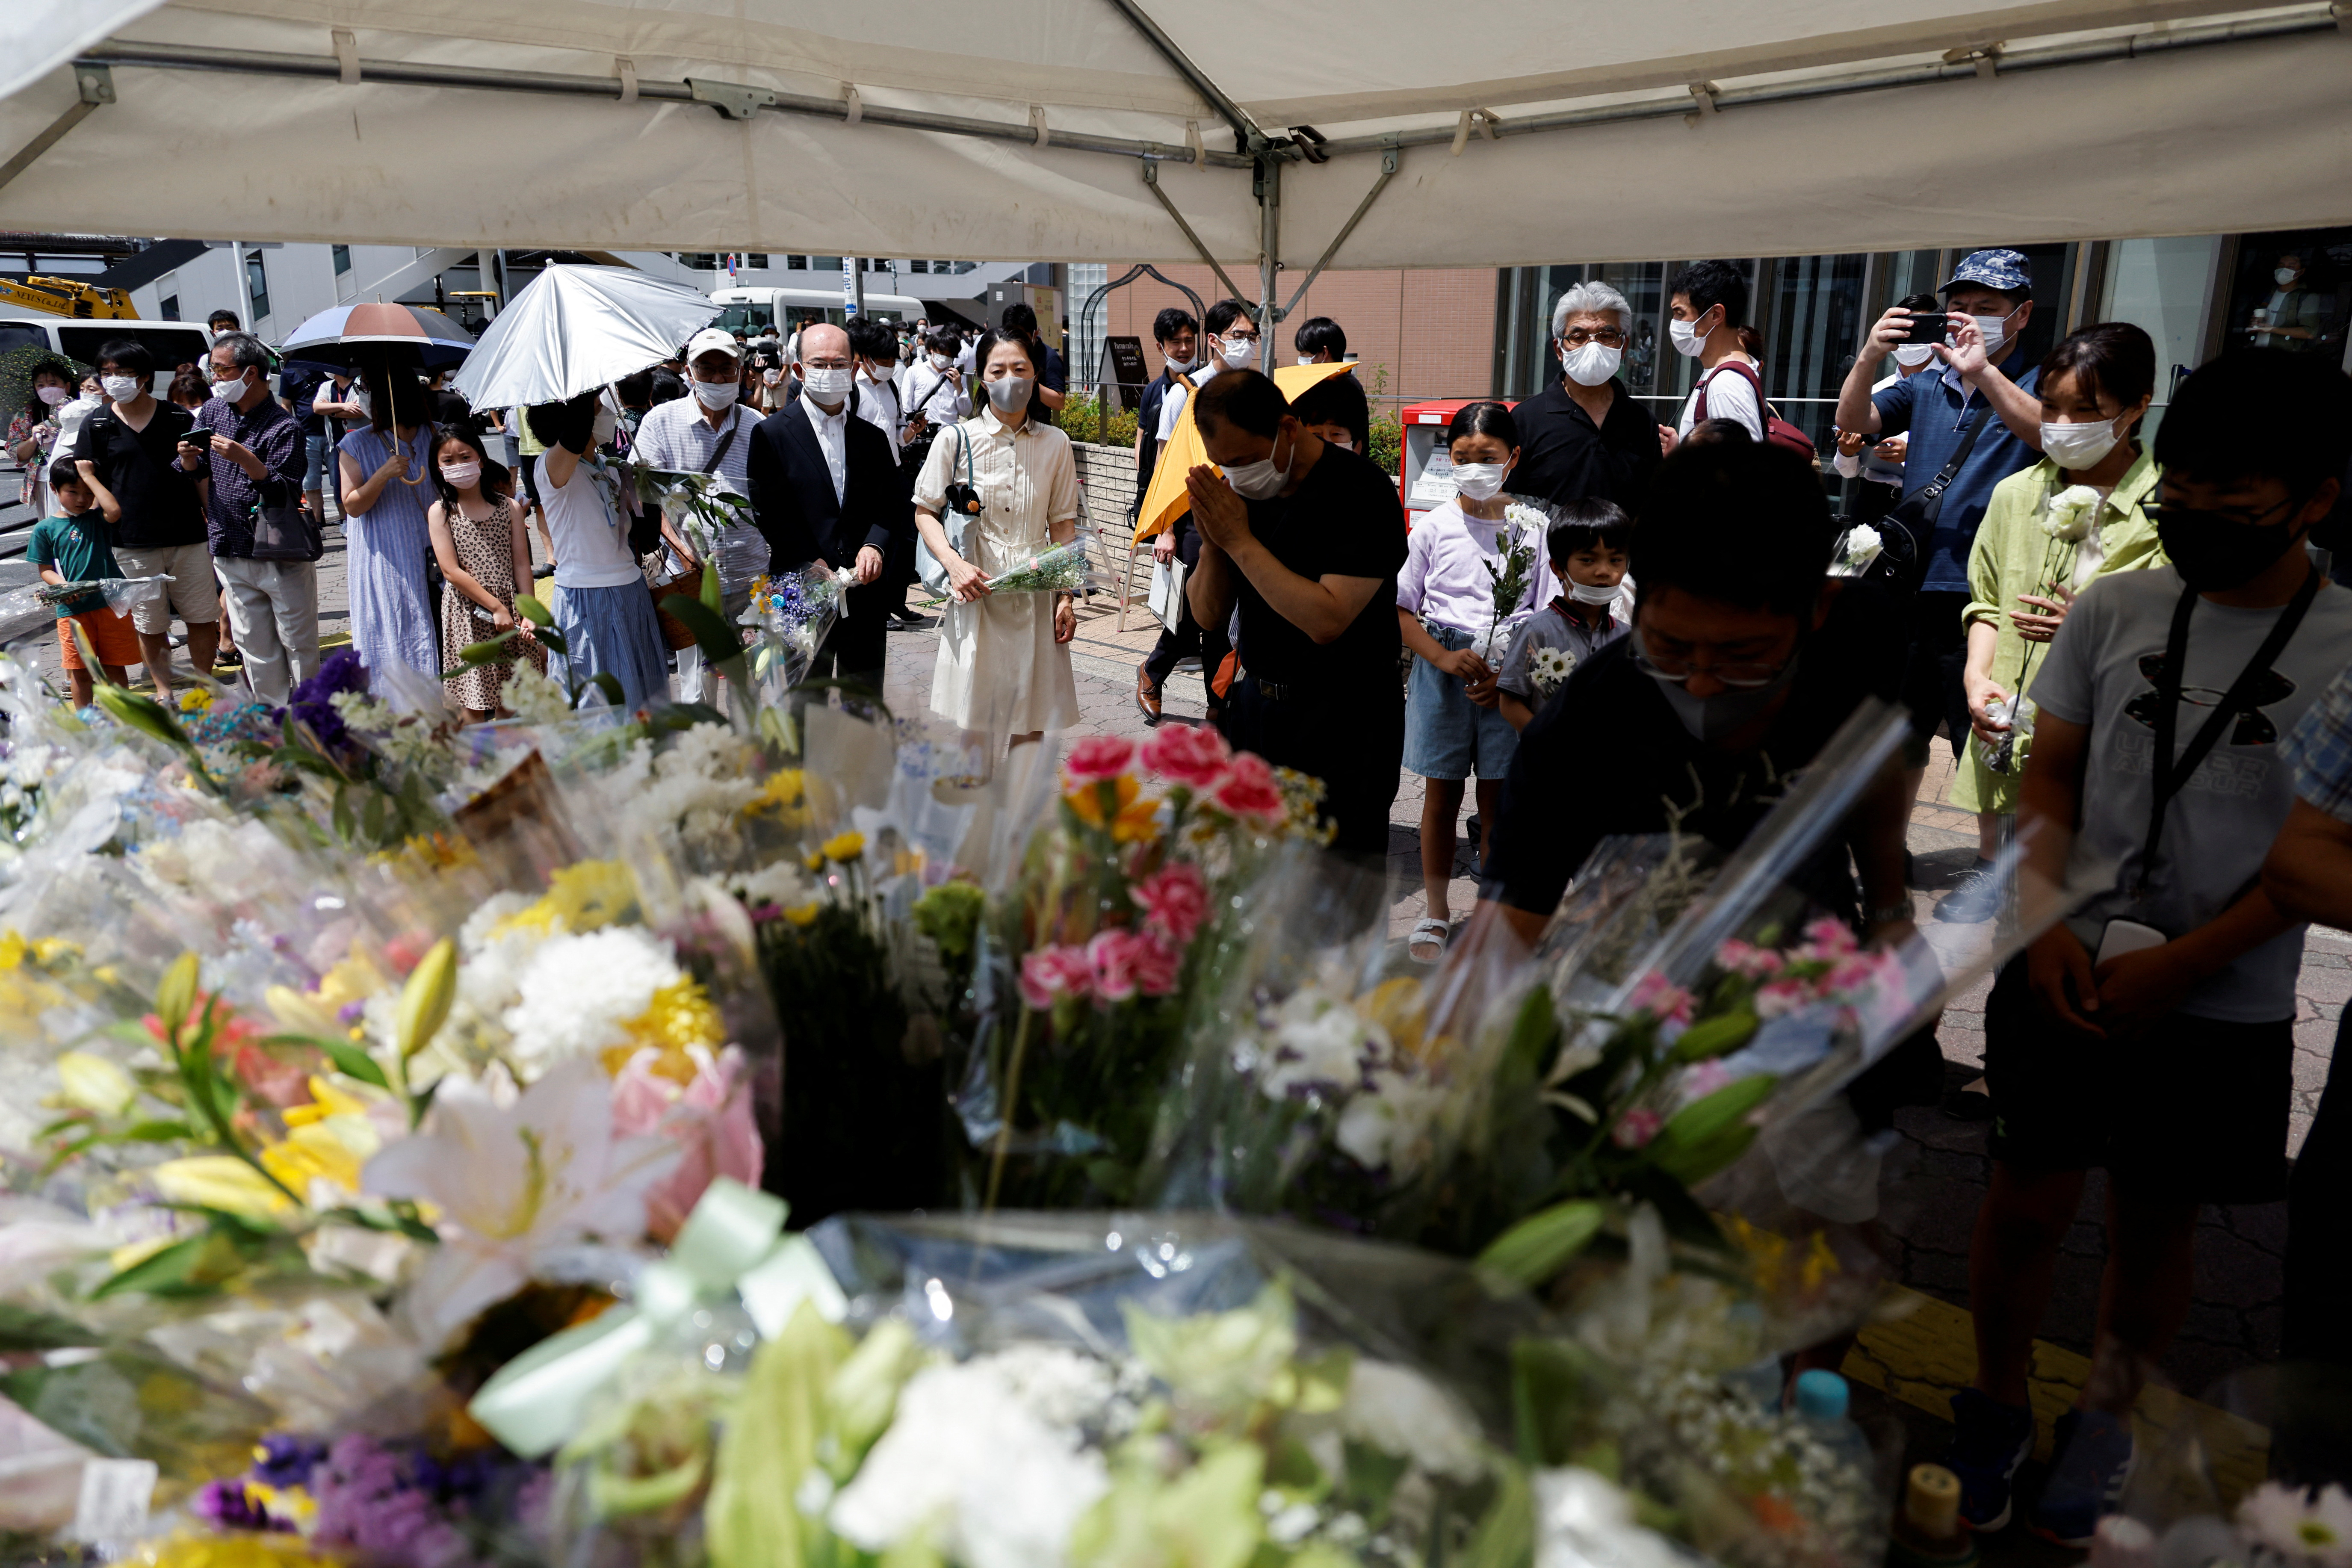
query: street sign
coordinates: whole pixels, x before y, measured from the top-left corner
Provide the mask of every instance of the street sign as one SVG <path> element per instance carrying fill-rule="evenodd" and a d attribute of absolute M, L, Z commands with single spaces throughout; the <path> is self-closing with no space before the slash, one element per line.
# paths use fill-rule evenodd
<path fill-rule="evenodd" d="M 1104 341 L 1106 359 L 1117 385 L 1120 408 L 1132 411 L 1139 408 L 1143 388 L 1150 379 L 1140 338 L 1137 336 L 1107 336 Z"/>

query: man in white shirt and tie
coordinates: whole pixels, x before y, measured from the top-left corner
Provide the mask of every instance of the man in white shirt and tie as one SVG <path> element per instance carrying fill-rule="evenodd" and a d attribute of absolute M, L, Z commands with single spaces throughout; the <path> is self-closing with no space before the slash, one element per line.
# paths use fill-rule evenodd
<path fill-rule="evenodd" d="M 768 417 L 752 431 L 747 488 L 776 570 L 790 571 L 814 564 L 828 571 L 845 566 L 855 569 L 857 584 L 845 597 L 843 614 L 818 651 L 811 675 L 836 675 L 882 690 L 887 608 L 886 563 L 912 532 L 912 518 L 888 440 L 877 426 L 854 416 L 856 363 L 846 331 L 820 323 L 803 329 L 795 370 L 803 393 L 794 404 Z"/>

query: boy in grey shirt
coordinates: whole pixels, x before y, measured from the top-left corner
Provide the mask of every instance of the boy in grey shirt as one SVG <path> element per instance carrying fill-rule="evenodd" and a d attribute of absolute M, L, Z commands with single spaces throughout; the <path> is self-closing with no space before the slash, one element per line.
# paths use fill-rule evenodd
<path fill-rule="evenodd" d="M 1625 579 L 1633 524 L 1626 513 L 1611 500 L 1591 498 L 1562 505 L 1546 537 L 1547 557 L 1566 591 L 1524 621 L 1496 675 L 1499 711 L 1517 730 L 1523 730 L 1575 668 L 1601 648 L 1626 635 L 1632 617 L 1632 584 Z"/>

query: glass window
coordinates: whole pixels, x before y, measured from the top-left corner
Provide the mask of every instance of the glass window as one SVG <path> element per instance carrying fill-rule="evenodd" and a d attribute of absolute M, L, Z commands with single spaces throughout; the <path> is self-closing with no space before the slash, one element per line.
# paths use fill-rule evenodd
<path fill-rule="evenodd" d="M 1621 362 L 1621 374 L 1629 390 L 1638 396 L 1654 392 L 1664 331 L 1664 264 L 1658 262 L 1605 263 L 1586 268 L 1590 279 L 1608 284 L 1625 297 L 1633 313 L 1628 342 Z M 1548 334 L 1549 311 L 1548 308 L 1544 328 Z"/>
<path fill-rule="evenodd" d="M 157 366 L 157 387 L 167 386 L 174 370 L 182 364 L 198 364 L 207 357 L 209 345 L 203 329 L 192 325 L 113 321 L 89 324 L 60 324 L 57 329 L 58 346 L 68 357 L 96 367 L 104 344 L 125 337 L 142 342 L 151 351 Z"/>
<path fill-rule="evenodd" d="M 2222 242 L 2219 235 L 2119 240 L 2110 246 L 2098 315 L 2100 320 L 2129 321 L 2146 330 L 2154 341 L 2158 366 L 2154 403 L 2143 434 L 2152 438 L 2171 388 L 2202 359 L 2208 320 Z"/>
<path fill-rule="evenodd" d="M 162 320 L 175 321 L 181 319 L 179 312 L 179 300 L 176 294 L 163 297 L 159 303 L 159 312 Z"/>
<path fill-rule="evenodd" d="M 771 258 L 769 253 L 748 253 L 745 258 L 745 265 L 748 268 L 764 270 L 769 268 Z"/>
<path fill-rule="evenodd" d="M 245 257 L 252 316 L 257 322 L 271 314 L 266 272 L 262 254 L 257 248 L 249 249 Z"/>
<path fill-rule="evenodd" d="M 787 269 L 797 270 L 807 270 L 809 264 L 809 257 L 803 255 L 787 255 L 785 258 L 785 266 Z"/>
<path fill-rule="evenodd" d="M 0 355 L 5 355 L 19 349 L 45 350 L 48 349 L 48 339 L 44 329 L 37 326 L 19 324 L 0 324 Z"/>
<path fill-rule="evenodd" d="M 333 271 L 338 276 L 347 273 L 352 269 L 351 247 L 347 245 L 336 244 L 331 247 Z"/>
<path fill-rule="evenodd" d="M 1818 449 L 1828 450 L 1836 395 L 1862 339 L 1865 254 L 1853 254 L 1787 258 L 1774 264 L 1775 289 L 1763 322 L 1768 352 L 1764 365 L 1765 384 L 1781 417 L 1811 436 Z"/>
<path fill-rule="evenodd" d="M 843 258 L 839 256 L 819 256 L 811 257 L 813 268 L 837 272 L 841 270 Z"/>
<path fill-rule="evenodd" d="M 2347 317 L 2352 315 L 2352 226 L 2246 234 L 2241 239 L 2223 322 L 2222 351 L 2249 346 L 2271 346 L 2298 353 L 2320 353 L 2339 362 L 2345 357 Z M 2281 273 L 2292 273 L 2291 281 L 2280 282 Z"/>
<path fill-rule="evenodd" d="M 918 275 L 928 275 L 930 263 L 925 259 L 913 259 L 910 264 L 912 273 Z"/>

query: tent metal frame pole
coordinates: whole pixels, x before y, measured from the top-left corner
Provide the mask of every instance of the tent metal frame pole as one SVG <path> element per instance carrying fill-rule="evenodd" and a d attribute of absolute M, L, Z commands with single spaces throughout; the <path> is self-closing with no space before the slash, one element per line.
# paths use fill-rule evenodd
<path fill-rule="evenodd" d="M 96 67 L 226 72 L 343 80 L 342 63 L 333 57 L 109 40 L 77 56 L 75 68 L 84 73 Z M 356 76 L 359 83 L 542 93 L 629 101 L 619 77 L 516 71 L 360 59 Z M 635 79 L 635 100 L 709 105 L 729 119 L 747 119 L 761 110 L 844 121 L 849 106 L 842 100 L 793 94 L 706 79 L 664 81 Z M 1038 146 L 1038 129 L 1031 120 L 1002 121 L 861 102 L 858 122 Z M 1192 150 L 1181 145 L 1056 130 L 1051 133 L 1051 147 L 1149 161 L 1195 162 Z M 1210 167 L 1253 169 L 1256 161 L 1248 155 L 1204 150 L 1199 162 Z"/>
<path fill-rule="evenodd" d="M 1255 192 L 1261 213 L 1260 300 L 1255 313 L 1260 332 L 1261 372 L 1270 377 L 1273 373 L 1276 352 L 1275 329 L 1283 313 L 1276 304 L 1276 278 L 1279 269 L 1281 163 L 1272 159 L 1261 160 Z"/>
<path fill-rule="evenodd" d="M 2078 44 L 2001 51 L 1994 63 L 1997 75 L 2113 62 L 2198 48 L 2261 42 L 2340 30 L 2339 12 L 2331 5 L 2304 15 L 2255 23 L 2223 24 Z M 1718 91 L 1711 95 L 1716 115 L 1741 107 L 1829 99 L 1911 86 L 1979 81 L 1985 74 L 1978 58 L 1872 71 L 1811 82 Z M 1696 115 L 1688 90 L 1653 101 L 1487 121 L 1481 129 L 1492 139 L 1603 124 Z M 1452 144 L 1459 128 L 1452 125 L 1329 139 L 1319 150 L 1330 158 L 1408 146 Z"/>
<path fill-rule="evenodd" d="M 1109 0 L 1110 5 L 1123 15 L 1183 79 L 1227 122 L 1246 147 L 1255 149 L 1267 140 L 1248 114 L 1202 70 L 1134 0 Z"/>
<path fill-rule="evenodd" d="M 75 68 L 79 99 L 0 166 L 0 186 L 5 186 L 31 165 L 99 107 L 117 101 L 110 68 L 101 63 L 77 62 Z"/>
<path fill-rule="evenodd" d="M 1151 191 L 1199 257 L 1208 265 L 1233 298 L 1239 300 L 1244 294 L 1160 187 L 1157 176 L 1157 163 L 1147 162 L 1141 167 L 1142 181 Z"/>

